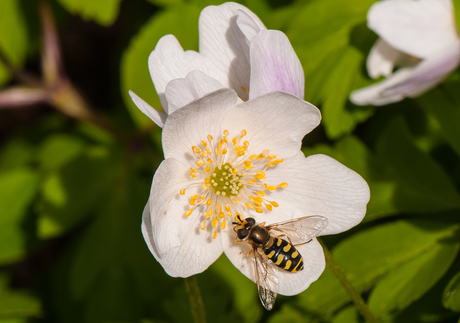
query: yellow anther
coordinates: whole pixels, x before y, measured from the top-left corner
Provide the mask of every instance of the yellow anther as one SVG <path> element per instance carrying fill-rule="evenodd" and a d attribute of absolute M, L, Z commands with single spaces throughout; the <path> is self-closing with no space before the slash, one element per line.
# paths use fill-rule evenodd
<path fill-rule="evenodd" d="M 211 141 L 213 140 L 213 137 L 210 135 L 208 135 L 207 138 L 210 142 Z"/>
<path fill-rule="evenodd" d="M 257 156 L 257 154 L 252 154 L 254 155 L 249 156 L 249 160 L 254 160 Z"/>
<path fill-rule="evenodd" d="M 208 172 L 212 169 L 210 168 L 212 167 L 208 166 L 206 167 L 205 168 L 205 172 Z M 208 180 L 209 180 L 209 179 L 208 178 Z"/>
<path fill-rule="evenodd" d="M 246 136 L 247 132 L 244 128 L 241 132 L 241 137 L 242 137 Z"/>
<path fill-rule="evenodd" d="M 203 140 L 201 143 L 203 147 L 207 147 L 207 143 Z"/>
<path fill-rule="evenodd" d="M 224 218 L 225 217 L 225 213 L 223 212 L 219 212 L 218 215 L 219 218 Z"/>
<path fill-rule="evenodd" d="M 210 199 L 209 198 L 206 202 L 206 205 L 209 206 L 212 204 L 212 200 Z"/>
<path fill-rule="evenodd" d="M 225 229 L 226 225 L 226 223 L 225 219 L 224 219 L 221 224 L 220 226 L 222 230 Z"/>
<path fill-rule="evenodd" d="M 212 235 L 213 239 L 215 239 L 217 235 L 217 229 L 215 229 L 213 233 L 213 237 Z"/>
<path fill-rule="evenodd" d="M 227 153 L 227 149 L 224 148 L 222 151 L 222 154 L 226 154 Z"/>
<path fill-rule="evenodd" d="M 228 136 L 229 135 L 229 131 L 228 130 L 224 130 L 223 132 L 224 136 Z"/>
<path fill-rule="evenodd" d="M 251 198 L 258 204 L 261 205 L 262 201 L 263 202 L 262 198 L 258 196 L 259 197 L 255 197 Z"/>
<path fill-rule="evenodd" d="M 184 215 L 187 217 L 191 215 L 193 211 L 193 208 L 192 208 L 188 210 L 187 210 Z"/>
<path fill-rule="evenodd" d="M 265 197 L 265 192 L 263 191 L 260 191 L 256 192 L 256 194 L 263 197 L 264 195 Z"/>
<path fill-rule="evenodd" d="M 232 139 L 232 142 L 234 146 L 237 144 L 238 139 L 236 137 Z"/>
<path fill-rule="evenodd" d="M 263 210 L 260 208 L 255 208 L 256 212 L 259 213 L 263 213 Z"/>
<path fill-rule="evenodd" d="M 204 230 L 206 226 L 206 221 L 203 221 L 200 226 L 201 230 Z"/>
<path fill-rule="evenodd" d="M 274 186 L 267 186 L 266 189 L 270 191 L 276 191 L 276 187 Z"/>
<path fill-rule="evenodd" d="M 238 155 L 239 157 L 244 155 L 245 152 L 244 151 L 240 151 L 237 153 L 237 157 Z"/>
<path fill-rule="evenodd" d="M 209 158 L 205 161 L 209 164 L 213 163 L 212 162 L 212 159 L 210 158 Z"/>
<path fill-rule="evenodd" d="M 288 187 L 288 183 L 284 182 L 278 185 L 279 188 L 284 188 Z"/>
<path fill-rule="evenodd" d="M 181 195 L 184 195 L 185 193 L 185 189 L 181 189 L 180 192 Z"/>
<path fill-rule="evenodd" d="M 266 174 L 262 171 L 257 171 L 257 172 L 255 176 L 256 179 L 261 180 L 266 178 L 265 175 Z"/>
<path fill-rule="evenodd" d="M 227 205 L 229 204 L 225 205 L 225 210 L 228 212 L 232 211 L 231 210 L 229 205 Z"/>
<path fill-rule="evenodd" d="M 245 149 L 246 148 L 249 146 L 249 142 L 248 141 L 244 141 L 243 146 L 244 144 Z"/>
<path fill-rule="evenodd" d="M 219 221 L 217 217 L 214 217 L 212 221 L 212 227 L 216 227 Z"/>
<path fill-rule="evenodd" d="M 248 203 L 244 204 L 247 205 L 245 206 L 251 209 L 254 209 L 254 206 L 252 204 Z"/>
<path fill-rule="evenodd" d="M 275 207 L 278 207 L 279 205 L 277 202 L 273 201 L 272 201 L 269 203 Z"/>
<path fill-rule="evenodd" d="M 190 205 L 194 206 L 196 203 L 196 199 L 191 199 L 190 201 Z"/>
<path fill-rule="evenodd" d="M 273 209 L 272 205 L 268 204 L 264 204 L 266 208 L 270 211 Z"/>

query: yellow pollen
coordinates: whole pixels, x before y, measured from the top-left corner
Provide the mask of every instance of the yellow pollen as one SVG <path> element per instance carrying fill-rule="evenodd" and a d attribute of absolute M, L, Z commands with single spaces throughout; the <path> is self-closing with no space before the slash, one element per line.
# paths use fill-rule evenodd
<path fill-rule="evenodd" d="M 259 213 L 263 213 L 263 210 L 260 208 L 255 208 L 256 212 Z"/>
<path fill-rule="evenodd" d="M 270 204 L 274 206 L 274 207 L 278 207 L 280 205 L 278 203 L 274 201 L 270 201 Z"/>
<path fill-rule="evenodd" d="M 244 128 L 241 132 L 241 137 L 242 137 L 246 136 L 247 132 Z"/>
<path fill-rule="evenodd" d="M 186 211 L 184 215 L 187 217 L 191 215 L 193 211 L 193 209 L 190 209 Z"/>
<path fill-rule="evenodd" d="M 181 189 L 180 192 L 181 195 L 184 195 L 185 193 L 185 189 Z"/>
<path fill-rule="evenodd" d="M 218 222 L 218 218 L 216 217 L 214 217 L 212 221 L 212 226 L 215 227 L 216 227 Z"/>
<path fill-rule="evenodd" d="M 209 206 L 212 204 L 212 200 L 210 199 L 209 198 L 206 202 L 206 205 Z"/>
<path fill-rule="evenodd" d="M 212 235 L 213 239 L 215 239 L 217 235 L 217 229 L 215 229 L 213 233 L 213 237 Z"/>
<path fill-rule="evenodd" d="M 288 183 L 284 182 L 280 184 L 277 186 L 280 188 L 286 188 L 288 185 Z"/>
<path fill-rule="evenodd" d="M 259 192 L 256 192 L 256 194 L 263 197 L 264 195 L 265 197 L 265 192 L 261 191 L 257 191 Z"/>
<path fill-rule="evenodd" d="M 226 221 L 224 218 L 221 224 L 221 228 L 222 230 L 225 229 L 226 225 Z"/>
<path fill-rule="evenodd" d="M 224 212 L 219 212 L 218 215 L 219 218 L 224 218 L 225 216 Z"/>
<path fill-rule="evenodd" d="M 267 186 L 266 189 L 270 191 L 276 191 L 276 187 L 272 186 Z"/>
<path fill-rule="evenodd" d="M 201 230 L 204 230 L 206 226 L 206 221 L 203 221 L 200 226 Z"/>

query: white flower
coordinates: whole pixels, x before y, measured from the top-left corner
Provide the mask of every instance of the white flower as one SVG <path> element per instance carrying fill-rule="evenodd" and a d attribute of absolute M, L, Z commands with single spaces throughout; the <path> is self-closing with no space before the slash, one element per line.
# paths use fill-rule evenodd
<path fill-rule="evenodd" d="M 356 173 L 333 159 L 323 155 L 305 156 L 300 150 L 303 137 L 319 124 L 321 117 L 318 109 L 294 95 L 283 92 L 271 92 L 243 102 L 232 89 L 220 89 L 188 104 L 170 114 L 164 124 L 162 141 L 165 158 L 154 175 L 149 200 L 143 212 L 142 232 L 150 250 L 169 275 L 177 277 L 186 277 L 204 271 L 224 252 L 234 265 L 245 275 L 254 281 L 254 262 L 241 251 L 248 249 L 247 243 L 235 243 L 235 236 L 231 223 L 237 213 L 268 224 L 310 215 L 321 215 L 327 217 L 329 224 L 321 234 L 333 234 L 347 230 L 360 222 L 364 216 L 369 198 L 369 189 L 366 182 Z M 298 250 L 304 258 L 305 269 L 297 273 L 279 270 L 279 294 L 294 295 L 304 290 L 320 276 L 325 266 L 324 254 L 318 240 L 314 239 L 309 243 L 299 246 Z M 188 97 L 187 91 L 180 93 L 176 87 L 188 79 L 179 80 L 166 88 L 165 96 L 169 98 L 169 91 Z M 174 103 L 183 99 L 176 97 Z"/>
<path fill-rule="evenodd" d="M 304 75 L 302 67 L 286 35 L 279 31 L 267 29 L 256 15 L 242 5 L 230 2 L 217 6 L 208 6 L 201 13 L 199 21 L 199 53 L 194 51 L 184 51 L 176 38 L 172 35 L 167 35 L 161 38 L 149 58 L 149 68 L 151 76 L 165 113 L 155 110 L 130 90 L 130 95 L 137 106 L 159 126 L 163 127 L 167 116 L 184 105 L 206 94 L 221 88 L 230 88 L 236 91 L 243 100 L 251 99 L 269 92 L 280 90 L 293 94 L 303 99 L 304 95 Z M 185 78 L 189 73 L 195 71 L 188 81 L 182 81 L 186 86 L 190 86 L 189 97 L 185 97 L 179 102 L 172 103 L 170 99 L 178 94 L 166 90 L 173 80 Z M 183 91 L 178 87 L 179 92 Z"/>
<path fill-rule="evenodd" d="M 399 101 L 406 97 L 415 97 L 435 86 L 440 82 L 460 64 L 460 41 L 457 31 L 451 0 L 386 0 L 375 3 L 370 9 L 367 16 L 368 27 L 381 37 L 372 48 L 367 60 L 367 67 L 370 77 L 376 78 L 382 75 L 388 79 L 373 85 L 353 92 L 350 97 L 351 102 L 360 105 L 372 104 L 377 106 Z M 401 67 L 394 72 L 394 67 Z"/>

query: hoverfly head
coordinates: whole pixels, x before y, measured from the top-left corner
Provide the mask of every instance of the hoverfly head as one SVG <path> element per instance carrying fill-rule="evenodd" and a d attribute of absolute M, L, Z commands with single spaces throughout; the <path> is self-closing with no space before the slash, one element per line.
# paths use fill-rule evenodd
<path fill-rule="evenodd" d="M 243 240 L 248 236 L 249 232 L 254 224 L 255 224 L 255 219 L 252 218 L 248 218 L 243 220 L 240 214 L 237 214 L 235 218 L 238 222 L 233 222 L 234 226 L 234 230 L 237 234 L 238 239 Z"/>

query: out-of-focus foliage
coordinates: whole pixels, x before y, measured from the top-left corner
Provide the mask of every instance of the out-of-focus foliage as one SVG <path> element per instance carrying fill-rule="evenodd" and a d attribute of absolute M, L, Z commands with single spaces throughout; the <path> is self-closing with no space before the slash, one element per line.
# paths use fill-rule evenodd
<path fill-rule="evenodd" d="M 102 121 L 94 124 L 69 118 L 49 105 L 10 108 L 1 106 L 0 114 L 0 322 L 91 322 L 133 322 L 152 323 L 193 321 L 184 280 L 169 277 L 148 251 L 140 231 L 141 215 L 149 194 L 152 176 L 162 159 L 160 132 L 131 102 L 127 90 L 132 90 L 157 109 L 162 109 L 149 75 L 147 58 L 162 35 L 174 33 L 185 50 L 198 50 L 198 16 L 205 6 L 225 2 L 209 0 L 152 0 L 100 1 L 50 0 L 52 11 L 57 21 L 65 74 L 91 104 Z M 366 27 L 366 13 L 374 0 L 345 1 L 341 0 L 247 0 L 241 2 L 255 12 L 269 29 L 280 29 L 287 34 L 304 68 L 307 100 L 318 106 L 323 116 L 321 126 L 306 137 L 303 152 L 307 155 L 322 153 L 331 156 L 361 174 L 370 185 L 371 197 L 366 217 L 362 223 L 348 232 L 322 239 L 347 277 L 380 322 L 408 323 L 433 322 L 458 322 L 460 315 L 460 104 L 460 73 L 456 71 L 438 87 L 417 98 L 378 108 L 355 106 L 347 99 L 351 91 L 372 83 L 365 69 L 366 56 L 377 37 Z M 268 312 L 260 305 L 255 284 L 240 273 L 223 255 L 219 260 L 197 278 L 209 322 L 281 322 L 356 323 L 365 321 L 333 273 L 327 268 L 319 280 L 303 293 L 292 297 L 279 296 L 273 310 Z M 0 5 L 0 53 L 15 67 L 35 77 L 45 72 L 41 70 L 39 2 L 19 0 L 1 0 Z M 21 84 L 1 60 L 0 65 L 0 85 L 3 90 Z"/>

